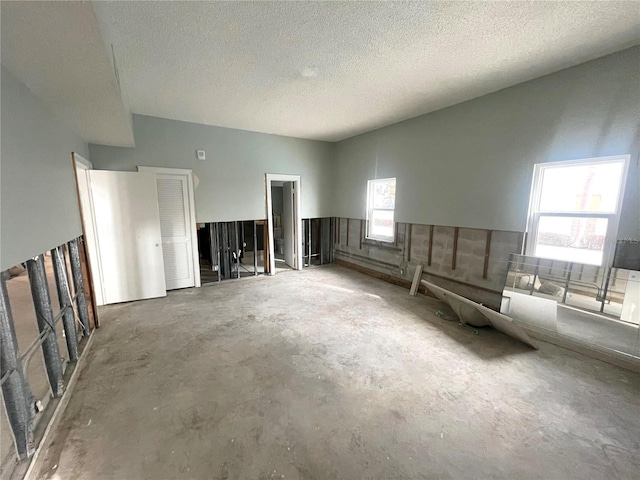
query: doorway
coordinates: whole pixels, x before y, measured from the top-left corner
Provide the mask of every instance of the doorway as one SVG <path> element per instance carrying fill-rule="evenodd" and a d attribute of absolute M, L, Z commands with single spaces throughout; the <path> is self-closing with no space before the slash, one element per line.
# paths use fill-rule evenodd
<path fill-rule="evenodd" d="M 269 262 L 269 274 L 274 275 L 278 269 L 286 269 L 301 270 L 303 266 L 302 259 L 302 248 L 300 208 L 300 175 L 266 174 L 267 207 Z"/>
<path fill-rule="evenodd" d="M 276 270 L 289 269 L 294 269 L 295 265 L 293 238 L 292 218 L 293 208 L 292 193 L 294 190 L 292 187 L 292 182 L 272 181 L 271 184 L 272 206 L 272 218 L 274 242 L 274 257 L 276 266 Z"/>

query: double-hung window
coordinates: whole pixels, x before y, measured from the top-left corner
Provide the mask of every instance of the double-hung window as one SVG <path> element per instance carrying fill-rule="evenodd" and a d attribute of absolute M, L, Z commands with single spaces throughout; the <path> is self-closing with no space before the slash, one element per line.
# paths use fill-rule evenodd
<path fill-rule="evenodd" d="M 532 256 L 593 265 L 606 266 L 610 263 L 614 250 L 629 156 L 618 156 L 552 163 L 536 164 L 534 168 L 534 178 L 531 197 L 528 229 L 527 254 Z"/>
<path fill-rule="evenodd" d="M 367 238 L 369 239 L 393 243 L 395 240 L 395 229 L 394 216 L 396 184 L 396 178 L 385 178 L 387 179 L 368 180 L 367 207 Z"/>

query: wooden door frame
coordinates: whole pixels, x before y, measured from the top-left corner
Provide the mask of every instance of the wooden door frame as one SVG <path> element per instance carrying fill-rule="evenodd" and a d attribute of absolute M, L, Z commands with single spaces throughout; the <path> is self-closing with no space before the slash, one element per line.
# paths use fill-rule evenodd
<path fill-rule="evenodd" d="M 99 329 L 100 325 L 99 315 L 98 313 L 94 275 L 91 264 L 92 260 L 91 255 L 87 246 L 87 226 L 84 220 L 84 216 L 86 212 L 84 212 L 78 182 L 78 170 L 89 170 L 93 168 L 92 163 L 73 151 L 72 154 L 72 164 L 75 182 L 79 212 L 80 216 L 83 239 L 82 245 L 88 278 L 85 284 L 85 295 L 88 291 L 92 308 L 94 327 Z M 90 227 L 93 229 L 93 225 Z"/>

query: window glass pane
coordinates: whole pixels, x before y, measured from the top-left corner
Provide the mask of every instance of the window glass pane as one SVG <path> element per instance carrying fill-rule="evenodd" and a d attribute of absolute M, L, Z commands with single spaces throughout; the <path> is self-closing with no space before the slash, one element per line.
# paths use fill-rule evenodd
<path fill-rule="evenodd" d="M 379 209 L 383 208 L 394 209 L 395 205 L 395 198 L 396 182 L 394 177 L 393 179 L 381 180 L 372 181 L 372 203 L 369 208 Z"/>
<path fill-rule="evenodd" d="M 373 237 L 382 237 L 393 238 L 394 234 L 394 214 L 393 210 L 372 210 L 369 225 L 369 235 Z"/>
<path fill-rule="evenodd" d="M 541 216 L 539 219 L 538 230 L 535 247 L 535 256 L 540 257 L 587 264 L 601 265 L 608 223 L 607 218 L 588 218 Z"/>
<path fill-rule="evenodd" d="M 551 167 L 544 167 L 539 211 L 615 213 L 624 162 L 610 162 L 608 163 L 597 163 Z"/>

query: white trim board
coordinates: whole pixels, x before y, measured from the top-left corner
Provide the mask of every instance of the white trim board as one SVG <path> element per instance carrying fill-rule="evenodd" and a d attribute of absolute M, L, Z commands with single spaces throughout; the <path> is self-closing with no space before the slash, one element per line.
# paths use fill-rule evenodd
<path fill-rule="evenodd" d="M 93 166 L 91 162 L 80 155 L 74 152 L 73 153 L 73 158 L 76 162 L 77 167 L 80 169 L 93 169 Z"/>

